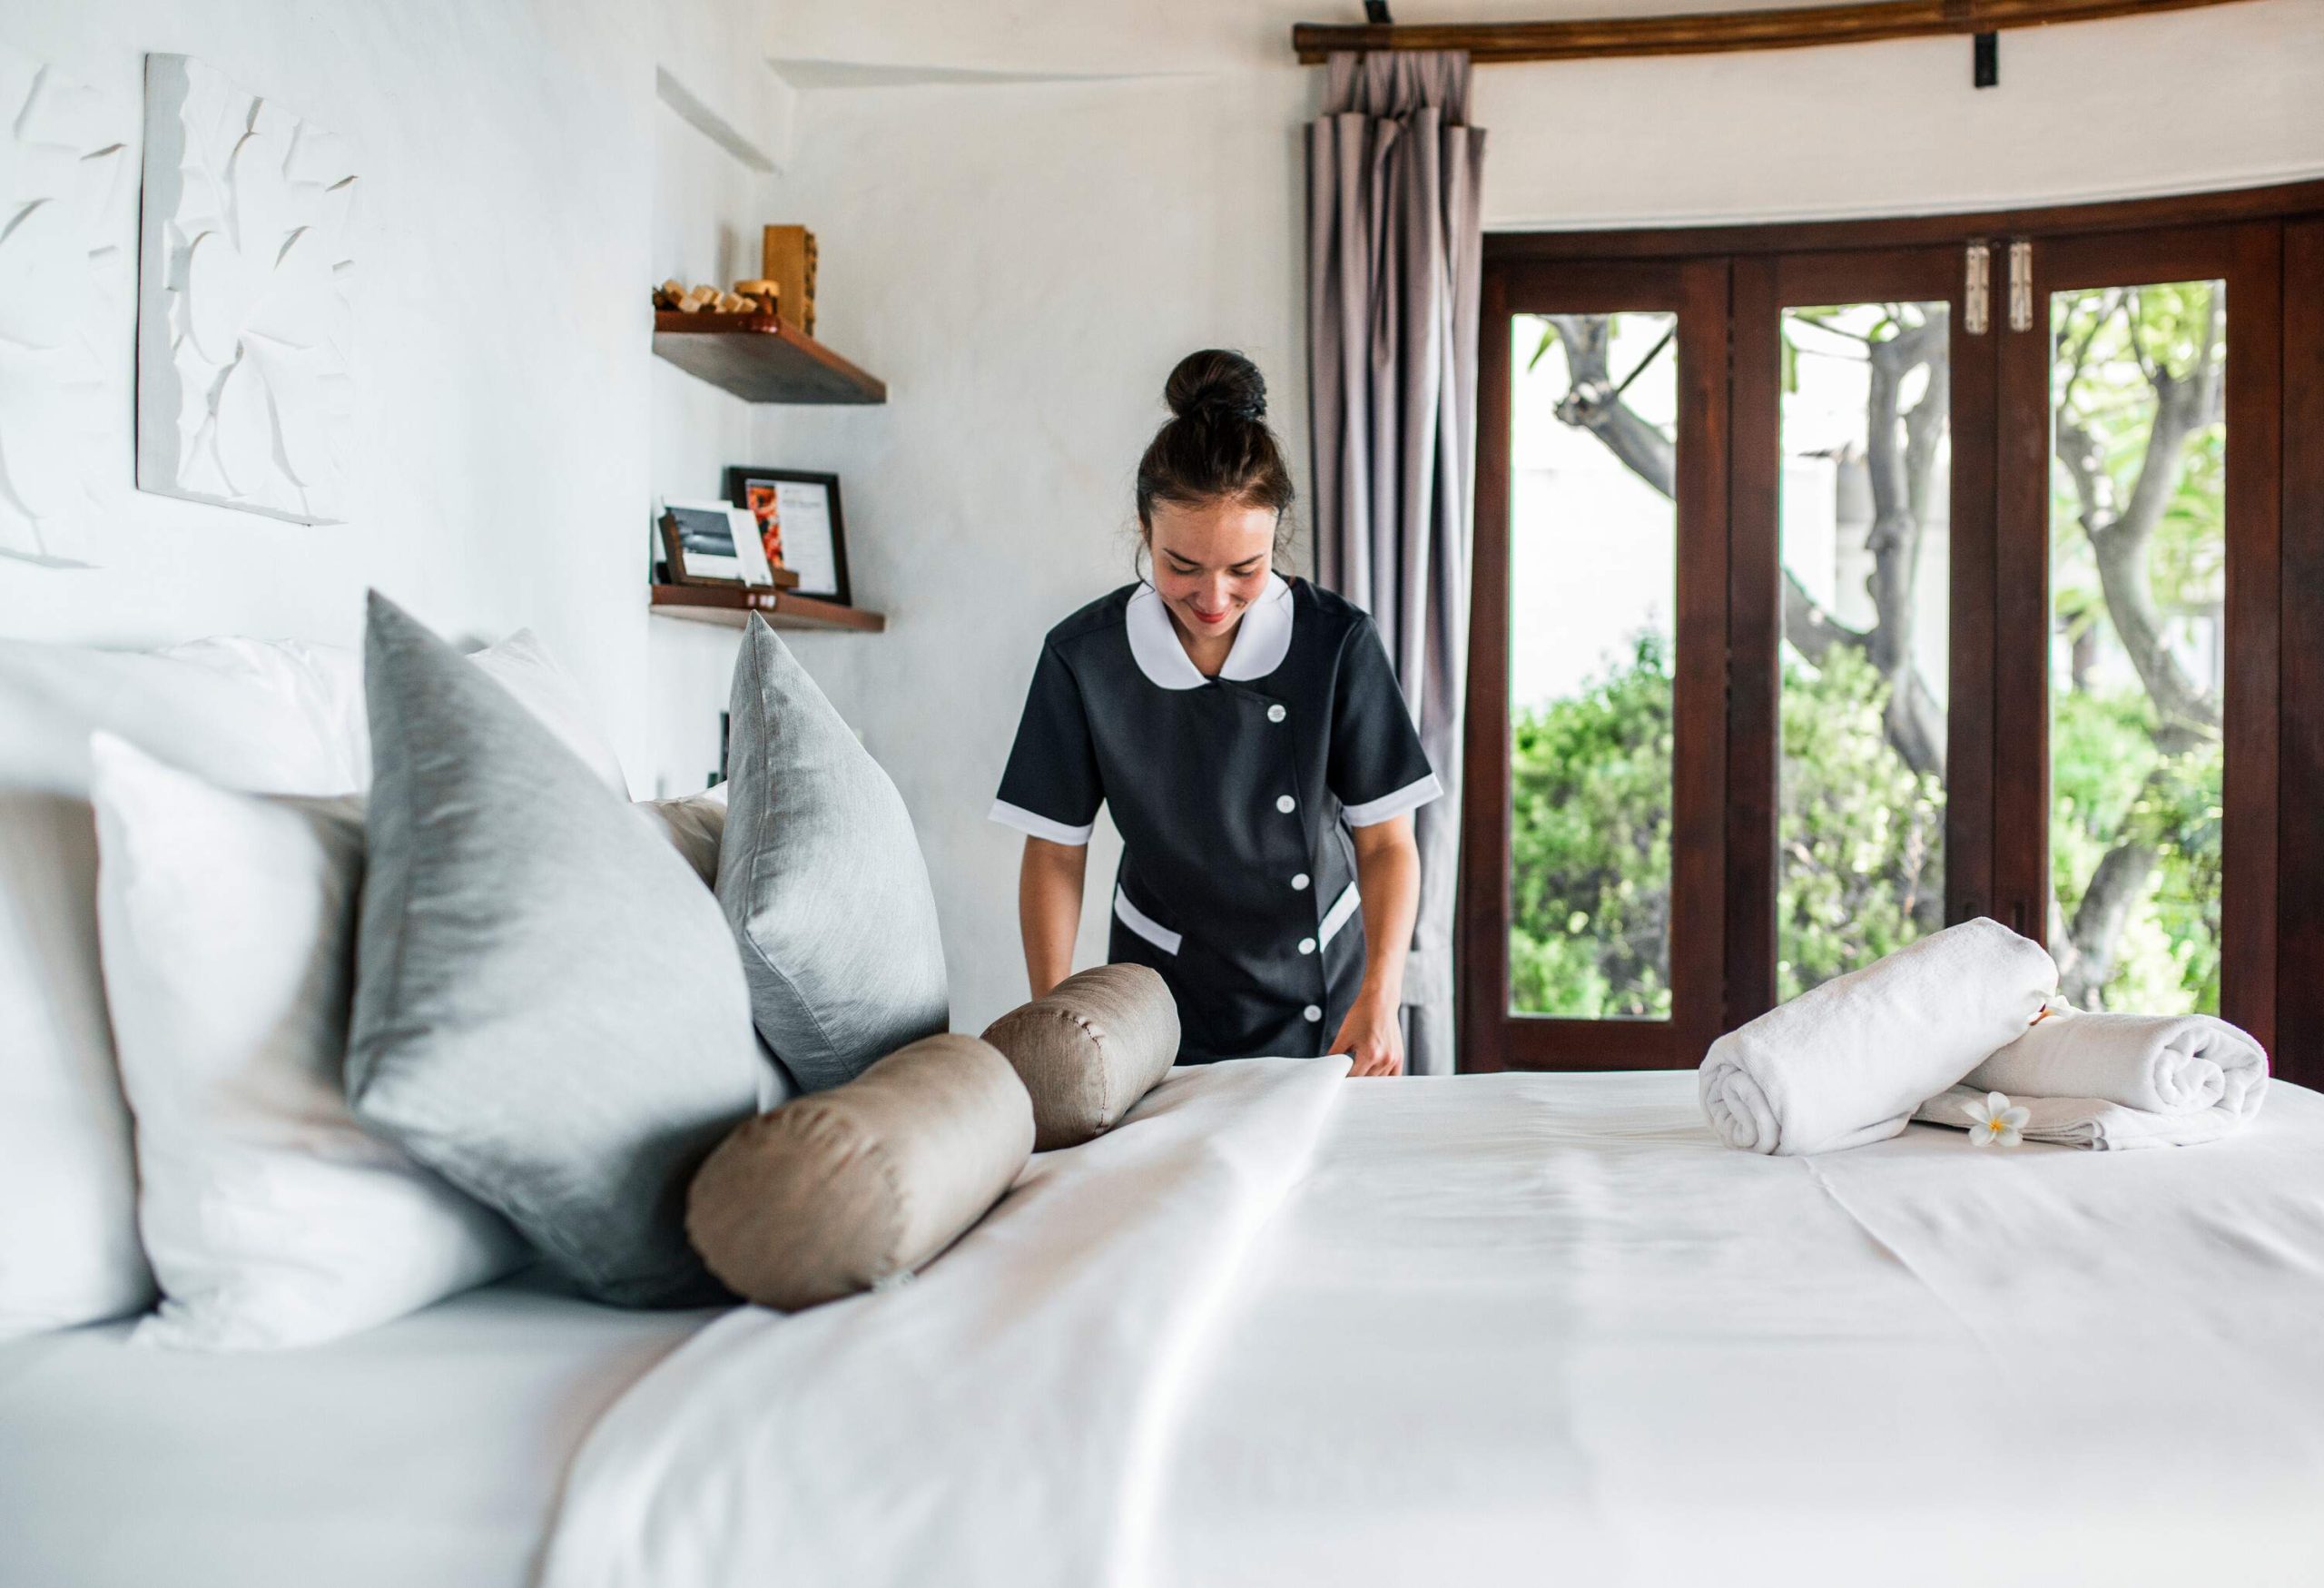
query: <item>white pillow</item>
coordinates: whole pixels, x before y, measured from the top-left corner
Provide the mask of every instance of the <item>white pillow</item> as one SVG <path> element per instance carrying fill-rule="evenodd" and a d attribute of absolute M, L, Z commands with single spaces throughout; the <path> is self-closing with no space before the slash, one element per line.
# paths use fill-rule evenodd
<path fill-rule="evenodd" d="M 194 665 L 276 705 L 319 745 L 330 745 L 345 769 L 329 784 L 332 793 L 367 788 L 371 777 L 359 654 L 345 647 L 291 642 L 213 637 L 175 646 L 155 654 L 161 658 Z M 528 627 L 467 658 L 504 687 L 588 765 L 601 782 L 626 796 L 626 784 L 618 757 L 597 725 L 596 714 L 577 683 Z"/>
<path fill-rule="evenodd" d="M 603 737 L 591 705 L 579 686 L 528 627 L 467 658 L 510 693 L 584 762 L 601 783 L 627 798 L 626 780 L 616 754 Z"/>
<path fill-rule="evenodd" d="M 353 773 L 345 729 L 323 733 L 307 699 L 310 683 L 332 670 L 329 648 L 230 640 L 184 647 L 166 658 L 0 640 L 0 1339 L 140 1311 L 152 1300 L 153 1280 L 137 1239 L 131 1134 L 108 1029 L 95 924 L 95 839 L 87 796 L 91 730 L 105 727 L 202 776 L 231 786 L 298 794 L 343 794 Z"/>
<path fill-rule="evenodd" d="M 355 1124 L 342 1086 L 364 833 L 360 801 L 271 798 L 222 791 L 103 734 L 93 744 L 93 794 L 100 845 L 98 922 L 121 1079 L 134 1119 L 140 1232 L 164 1299 L 133 1339 L 217 1350 L 314 1345 L 382 1323 L 507 1272 L 524 1255 L 507 1225 Z"/>
<path fill-rule="evenodd" d="M 153 1277 L 138 1241 L 133 1147 L 107 1019 L 95 920 L 96 848 L 88 797 L 90 733 L 101 728 L 221 787 L 274 794 L 339 795 L 369 785 L 369 758 L 359 656 L 343 647 L 290 641 L 217 637 L 143 654 L 0 640 L 0 1339 L 140 1312 L 153 1299 Z M 596 731 L 582 693 L 527 630 L 472 658 L 556 731 L 610 787 L 622 788 L 617 759 Z"/>

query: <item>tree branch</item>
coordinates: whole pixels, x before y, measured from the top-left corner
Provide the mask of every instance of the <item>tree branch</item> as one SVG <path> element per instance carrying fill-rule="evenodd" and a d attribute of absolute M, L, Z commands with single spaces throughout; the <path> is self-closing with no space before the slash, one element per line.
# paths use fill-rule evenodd
<path fill-rule="evenodd" d="M 2101 859 L 2076 909 L 2067 937 L 2066 952 L 2061 953 L 2061 989 L 2069 1001 L 2083 1008 L 2101 1007 L 2099 998 L 2113 970 L 2122 929 L 2149 883 L 2159 859 L 2155 846 L 2140 839 L 2120 842 Z"/>
<path fill-rule="evenodd" d="M 2147 553 L 2177 483 L 2188 442 L 2208 422 L 2221 400 L 2220 361 L 2215 354 L 2221 305 L 2215 291 L 2211 298 L 2195 360 L 2183 376 L 2139 360 L 2155 395 L 2155 409 L 2135 483 L 2117 511 L 2099 442 L 2074 407 L 2075 385 L 2068 382 L 2056 411 L 2057 454 L 2073 483 L 2080 520 L 2092 548 L 2112 625 L 2160 716 L 2163 730 L 2177 738 L 2215 736 L 2221 725 L 2220 703 L 2191 680 L 2168 645 L 2152 592 Z M 2139 341 L 2134 321 L 2131 339 Z"/>
<path fill-rule="evenodd" d="M 1661 495 L 1675 499 L 1675 445 L 1656 427 L 1640 418 L 1616 392 L 1610 368 L 1610 317 L 1565 315 L 1546 317 L 1566 349 L 1570 389 L 1556 409 L 1557 417 L 1566 424 L 1589 430 L 1601 440 L 1617 459 Z"/>
<path fill-rule="evenodd" d="M 1614 391 L 1610 365 L 1610 320 L 1600 315 L 1555 315 L 1543 317 L 1565 348 L 1570 390 L 1556 409 L 1560 420 L 1595 434 L 1618 459 L 1658 492 L 1675 500 L 1675 447 L 1670 439 L 1635 413 Z M 1917 558 L 1918 514 L 1910 514 L 1912 529 L 1887 550 L 1886 604 L 1875 590 L 1880 625 L 1860 632 L 1831 619 L 1787 568 L 1783 570 L 1782 618 L 1785 637 L 1810 664 L 1818 666 L 1836 645 L 1873 656 L 1884 627 L 1893 636 L 1910 628 L 1911 565 Z M 1909 440 L 1892 485 L 1898 503 L 1922 500 L 1950 402 L 1945 373 L 1947 322 L 1941 313 L 1874 350 L 1905 341 L 1903 352 L 1888 357 L 1932 362 L 1930 389 L 1905 421 L 1909 437 L 1916 421 L 1922 432 Z M 1943 776 L 1947 728 L 1944 708 L 1912 665 L 1908 643 L 1892 646 L 1893 664 L 1880 668 L 1891 686 L 1885 725 L 1892 745 L 1913 772 Z M 1893 403 L 1886 432 L 1893 442 L 1897 426 Z M 1880 581 L 1881 548 L 1876 547 L 1876 581 Z M 1896 370 L 1897 385 L 1912 364 Z"/>
<path fill-rule="evenodd" d="M 1940 383 L 1935 374 L 1945 363 L 1944 322 L 1934 319 L 1871 345 L 1866 420 L 1866 463 L 1875 515 L 1865 542 L 1875 564 L 1867 586 L 1877 617 L 1869 636 L 1869 657 L 1884 676 L 1895 681 L 1910 662 L 1915 614 L 1914 598 L 1922 528 L 1913 498 L 1926 496 L 1926 483 L 1912 481 L 1900 410 L 1902 384 L 1913 370 L 1926 364 L 1932 371 L 1932 395 Z M 1935 455 L 1933 440 L 1922 447 L 1924 463 Z M 1925 398 L 1915 414 L 1928 410 Z"/>
<path fill-rule="evenodd" d="M 1945 711 L 1915 667 L 1890 677 L 1891 694 L 1884 723 L 1891 746 L 1915 773 L 1944 776 L 1946 748 Z M 1821 668 L 1837 647 L 1869 654 L 1870 634 L 1837 623 L 1818 605 L 1788 567 L 1782 569 L 1782 621 L 1784 638 L 1812 666 Z"/>

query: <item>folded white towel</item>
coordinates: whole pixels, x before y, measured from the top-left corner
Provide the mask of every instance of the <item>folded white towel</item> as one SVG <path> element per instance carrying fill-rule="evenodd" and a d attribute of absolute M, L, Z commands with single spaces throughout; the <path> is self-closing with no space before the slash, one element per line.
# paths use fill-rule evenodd
<path fill-rule="evenodd" d="M 2046 950 L 1991 920 L 1979 918 L 1935 933 L 1859 971 L 1831 980 L 1714 1041 L 1699 1071 L 1702 1106 L 1724 1143 L 1738 1149 L 1780 1154 L 1808 1154 L 1860 1146 L 1900 1133 L 1915 1108 L 2024 1031 L 2056 987 L 2057 971 Z"/>
<path fill-rule="evenodd" d="M 2099 1098 L 2012 1096 L 2011 1104 L 2026 1109 L 2029 1117 L 2021 1132 L 2025 1139 L 2090 1150 L 2116 1151 L 2154 1147 L 2190 1146 L 2215 1140 L 2237 1131 L 2260 1105 L 2255 1100 L 2242 1116 L 2216 1108 L 2191 1113 L 2169 1114 L 2134 1109 Z M 1967 1129 L 1973 1121 L 1964 1108 L 1983 1104 L 1989 1089 L 1960 1084 L 1928 1100 L 1913 1114 L 1915 1121 Z M 2264 1078 L 2251 1095 L 2263 1100 L 2267 1090 Z"/>
<path fill-rule="evenodd" d="M 2098 1099 L 2145 1112 L 2176 1116 L 2221 1111 L 2239 1121 L 2259 1108 L 2268 1079 L 2267 1055 L 2252 1037 L 2222 1020 L 2204 1015 L 2161 1017 L 2063 1010 L 2055 1011 L 1978 1065 L 1962 1082 L 1982 1092 L 2000 1091 L 2021 1102 L 2032 1098 Z"/>

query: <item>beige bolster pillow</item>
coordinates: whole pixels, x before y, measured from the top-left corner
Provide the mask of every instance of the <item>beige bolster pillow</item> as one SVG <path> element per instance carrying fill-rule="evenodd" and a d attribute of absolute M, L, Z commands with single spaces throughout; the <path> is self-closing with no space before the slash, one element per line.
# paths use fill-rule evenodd
<path fill-rule="evenodd" d="M 1037 1151 L 1078 1145 L 1107 1130 L 1162 1079 L 1176 1061 L 1181 1040 L 1176 1002 L 1162 976 L 1147 966 L 1119 963 L 1088 970 L 1069 977 L 1040 999 L 1024 1005 L 998 1020 L 982 1035 L 1013 1064 L 1032 1100 Z"/>
<path fill-rule="evenodd" d="M 1002 1054 L 975 1037 L 943 1033 L 913 1043 L 878 1061 L 848 1083 L 793 1100 L 738 1126 L 707 1159 L 691 1184 L 687 1218 L 688 1236 L 714 1274 L 750 1301 L 788 1311 L 845 1297 L 918 1267 L 942 1251 L 980 1219 L 1012 1184 L 1032 1150 L 1033 1119 L 1026 1091 Z"/>

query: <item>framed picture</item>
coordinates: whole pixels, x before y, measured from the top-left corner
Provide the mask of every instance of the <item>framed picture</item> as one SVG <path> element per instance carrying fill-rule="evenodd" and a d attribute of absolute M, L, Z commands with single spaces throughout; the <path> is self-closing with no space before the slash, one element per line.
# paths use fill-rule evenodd
<path fill-rule="evenodd" d="M 832 474 L 736 466 L 726 469 L 726 491 L 731 503 L 748 513 L 757 528 L 764 557 L 770 567 L 790 569 L 798 575 L 797 594 L 852 605 L 839 480 Z"/>
<path fill-rule="evenodd" d="M 660 525 L 669 581 L 679 584 L 768 587 L 775 583 L 751 514 L 723 501 L 665 499 Z"/>

